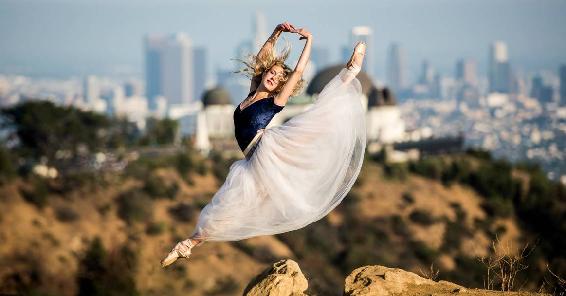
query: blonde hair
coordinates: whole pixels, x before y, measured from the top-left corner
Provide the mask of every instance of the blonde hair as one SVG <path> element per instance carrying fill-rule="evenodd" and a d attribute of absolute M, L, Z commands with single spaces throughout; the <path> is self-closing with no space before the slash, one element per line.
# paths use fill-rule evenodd
<path fill-rule="evenodd" d="M 287 81 L 290 75 L 293 71 L 290 67 L 285 64 L 285 61 L 288 57 L 292 49 L 287 41 L 284 49 L 277 56 L 274 48 L 263 55 L 254 55 L 250 54 L 246 56 L 246 59 L 234 59 L 244 64 L 244 68 L 234 72 L 243 74 L 252 80 L 254 80 L 259 87 L 263 73 L 269 70 L 275 65 L 282 67 L 284 71 L 284 76 L 274 91 L 275 93 L 279 93 Z M 304 79 L 301 78 L 294 87 L 291 96 L 295 96 L 300 93 L 304 86 Z"/>

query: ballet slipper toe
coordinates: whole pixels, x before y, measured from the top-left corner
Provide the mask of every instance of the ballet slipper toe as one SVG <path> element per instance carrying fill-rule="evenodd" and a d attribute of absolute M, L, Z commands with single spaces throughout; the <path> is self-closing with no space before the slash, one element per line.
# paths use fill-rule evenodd
<path fill-rule="evenodd" d="M 177 252 L 176 250 L 172 250 L 167 256 L 167 257 L 162 260 L 161 263 L 162 268 L 163 268 L 171 264 L 176 261 L 179 257 Z"/>
<path fill-rule="evenodd" d="M 355 47 L 351 57 L 347 64 L 347 69 L 357 72 L 359 72 L 361 69 L 363 62 L 363 58 L 365 54 L 366 46 L 367 45 L 363 42 L 358 42 Z"/>
<path fill-rule="evenodd" d="M 171 264 L 177 260 L 179 258 L 184 258 L 188 259 L 191 254 L 191 250 L 194 245 L 193 244 L 190 240 L 184 240 L 184 241 L 177 243 L 177 244 L 173 249 L 167 256 L 166 258 L 161 261 L 161 267 L 165 267 Z"/>

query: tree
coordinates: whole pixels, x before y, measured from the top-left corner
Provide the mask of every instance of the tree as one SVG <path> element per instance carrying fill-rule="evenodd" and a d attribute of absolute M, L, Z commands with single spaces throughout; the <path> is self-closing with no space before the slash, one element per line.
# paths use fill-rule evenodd
<path fill-rule="evenodd" d="M 6 124 L 13 132 L 19 141 L 19 148 L 23 155 L 37 160 L 44 156 L 52 163 L 55 159 L 57 151 L 66 150 L 76 155 L 81 148 L 85 147 L 90 151 L 95 151 L 103 146 L 108 135 L 108 129 L 111 124 L 110 120 L 103 115 L 70 107 L 59 107 L 49 101 L 28 101 L 9 108 L 2 109 L 0 114 L 7 120 Z"/>
<path fill-rule="evenodd" d="M 149 118 L 147 121 L 146 135 L 140 140 L 140 145 L 149 145 L 153 146 L 158 145 L 164 145 L 173 144 L 175 141 L 178 129 L 178 122 L 175 120 L 167 118 L 163 119 Z"/>

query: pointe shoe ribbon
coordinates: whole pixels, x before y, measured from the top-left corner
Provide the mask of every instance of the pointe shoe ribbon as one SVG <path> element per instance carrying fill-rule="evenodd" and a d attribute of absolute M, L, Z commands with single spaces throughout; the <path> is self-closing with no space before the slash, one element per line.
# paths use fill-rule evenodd
<path fill-rule="evenodd" d="M 161 261 L 161 267 L 165 267 L 171 264 L 177 260 L 179 258 L 186 258 L 188 259 L 191 254 L 191 250 L 194 245 L 193 244 L 190 239 L 188 239 L 177 243 L 177 244 L 167 256 L 166 258 Z"/>

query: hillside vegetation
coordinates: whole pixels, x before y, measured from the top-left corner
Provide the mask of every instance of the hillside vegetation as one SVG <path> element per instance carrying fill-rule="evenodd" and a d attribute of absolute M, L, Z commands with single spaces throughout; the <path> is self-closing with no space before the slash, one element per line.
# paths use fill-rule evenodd
<path fill-rule="evenodd" d="M 37 135 L 14 146 L 3 142 L 0 154 L 0 293 L 19 293 L 27 295 L 240 295 L 254 277 L 277 260 L 287 258 L 297 261 L 309 283 L 306 293 L 310 295 L 343 295 L 345 278 L 359 267 L 377 265 L 403 269 L 431 279 L 450 281 L 470 288 L 522 291 L 542 291 L 557 295 L 564 292 L 564 280 L 566 273 L 566 199 L 564 186 L 547 179 L 539 167 L 531 165 L 515 165 L 491 158 L 488 152 L 471 150 L 464 153 L 429 157 L 403 164 L 383 163 L 384 155 L 367 155 L 359 178 L 342 203 L 323 219 L 297 231 L 234 242 L 211 242 L 195 248 L 189 261 L 182 260 L 163 270 L 158 263 L 177 241 L 184 239 L 192 232 L 200 210 L 212 197 L 223 181 L 234 158 L 225 158 L 215 151 L 206 159 L 194 150 L 188 141 L 175 144 L 173 131 L 176 123 L 156 120 L 146 134 L 139 134 L 113 119 L 86 120 L 91 116 L 72 110 L 62 111 L 58 117 L 45 118 L 33 108 L 56 108 L 48 105 L 17 107 L 9 110 L 14 135 L 32 133 Z M 102 151 L 111 151 L 127 164 L 122 170 L 102 169 L 88 165 L 76 166 L 83 158 Z M 86 125 L 99 126 L 100 143 L 84 144 L 81 136 L 73 136 L 72 130 L 83 131 Z M 38 163 L 57 168 L 60 173 L 55 177 L 43 177 L 32 169 Z M 59 119 L 66 119 L 78 126 L 66 133 L 61 133 Z M 128 141 L 110 140 L 114 135 L 129 136 Z M 142 153 L 145 146 L 156 150 L 149 153 Z M 513 275 L 510 281 L 501 275 Z"/>

